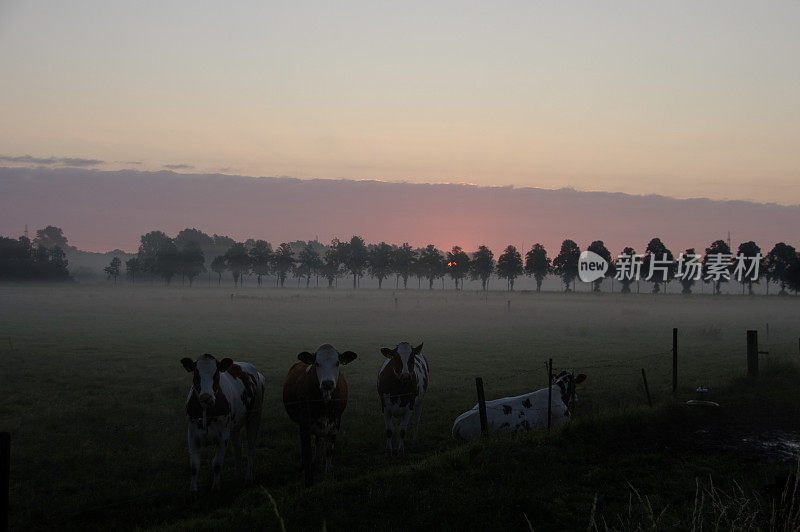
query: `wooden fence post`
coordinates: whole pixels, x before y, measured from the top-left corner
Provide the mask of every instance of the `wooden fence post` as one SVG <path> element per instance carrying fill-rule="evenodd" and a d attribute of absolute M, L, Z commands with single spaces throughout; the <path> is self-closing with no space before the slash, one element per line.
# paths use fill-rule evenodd
<path fill-rule="evenodd" d="M 547 427 L 549 432 L 551 425 L 551 413 L 552 397 L 552 393 L 553 363 L 551 357 L 548 362 L 548 400 L 547 423 Z"/>
<path fill-rule="evenodd" d="M 747 330 L 747 370 L 748 376 L 757 377 L 758 373 L 758 347 L 757 330 Z"/>
<path fill-rule="evenodd" d="M 479 416 L 481 428 L 481 435 L 486 436 L 488 432 L 488 425 L 486 409 L 484 389 L 483 382 L 481 377 L 476 377 L 475 381 L 476 385 L 477 394 L 479 410 Z"/>
<path fill-rule="evenodd" d="M 677 378 L 678 364 L 677 360 L 678 350 L 678 329 L 673 327 L 672 336 L 672 360 L 673 370 L 672 381 L 673 395 L 677 393 L 677 388 L 678 382 Z"/>
<path fill-rule="evenodd" d="M 6 432 L 0 432 L 0 531 L 4 532 L 9 530 L 9 503 L 10 481 L 10 433 Z"/>
<path fill-rule="evenodd" d="M 648 406 L 652 407 L 652 403 L 650 394 L 648 384 L 646 377 L 645 369 L 643 368 L 642 367 L 641 372 L 642 376 L 646 395 L 648 403 Z"/>
<path fill-rule="evenodd" d="M 305 402 L 305 414 L 300 425 L 301 441 L 301 455 L 302 465 L 304 472 L 305 483 L 307 487 L 313 486 L 313 474 L 312 453 L 311 444 L 310 421 L 310 414 L 307 400 Z"/>

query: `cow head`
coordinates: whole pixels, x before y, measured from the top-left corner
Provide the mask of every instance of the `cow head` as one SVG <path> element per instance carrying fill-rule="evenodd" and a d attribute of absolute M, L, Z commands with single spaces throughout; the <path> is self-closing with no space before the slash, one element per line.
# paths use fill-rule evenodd
<path fill-rule="evenodd" d="M 560 388 L 562 399 L 567 408 L 571 410 L 577 400 L 577 396 L 575 392 L 576 385 L 586 380 L 586 374 L 578 374 L 576 377 L 573 372 L 562 371 L 557 375 L 553 376 L 553 384 L 557 385 Z"/>
<path fill-rule="evenodd" d="M 202 406 L 213 406 L 219 389 L 219 381 L 220 373 L 226 371 L 233 364 L 233 360 L 228 358 L 218 361 L 211 354 L 204 354 L 195 361 L 189 358 L 183 358 L 181 361 L 182 366 L 189 372 L 193 373 L 193 385 L 192 389 Z"/>
<path fill-rule="evenodd" d="M 413 347 L 407 342 L 401 342 L 393 349 L 385 348 L 381 348 L 381 353 L 392 361 L 390 363 L 393 367 L 395 373 L 404 381 L 409 381 L 414 373 L 414 367 L 416 356 L 421 353 L 424 343 L 419 344 L 417 347 Z"/>
<path fill-rule="evenodd" d="M 328 344 L 324 344 L 318 348 L 314 354 L 307 352 L 303 352 L 297 355 L 299 360 L 314 367 L 315 371 L 324 400 L 329 402 L 338 382 L 339 372 L 339 366 L 350 363 L 357 358 L 357 354 L 351 351 L 347 351 L 340 353 L 332 346 Z"/>

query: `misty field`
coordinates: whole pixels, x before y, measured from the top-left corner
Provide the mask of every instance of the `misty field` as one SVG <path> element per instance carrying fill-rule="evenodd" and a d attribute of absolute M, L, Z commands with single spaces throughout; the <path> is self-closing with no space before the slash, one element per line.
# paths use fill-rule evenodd
<path fill-rule="evenodd" d="M 303 494 L 298 430 L 283 411 L 281 392 L 284 376 L 300 351 L 314 351 L 322 342 L 359 353 L 359 359 L 343 368 L 351 391 L 332 471 L 321 485 L 311 491 L 344 489 L 348 481 L 375 471 L 416 468 L 419 483 L 434 482 L 427 465 L 459 446 L 449 435 L 454 417 L 475 405 L 474 377 L 483 376 L 488 399 L 532 391 L 546 385 L 545 361 L 553 357 L 555 369 L 573 369 L 589 377 L 578 389 L 577 419 L 592 419 L 613 412 L 641 409 L 645 402 L 640 369 L 645 368 L 654 402 L 667 403 L 671 398 L 671 328 L 679 328 L 679 389 L 688 398 L 699 384 L 710 388 L 709 399 L 715 400 L 715 391 L 745 372 L 745 330 L 758 329 L 764 369 L 798 358 L 800 298 L 773 297 L 471 292 L 412 290 L 321 290 L 200 288 L 120 285 L 0 286 L 0 388 L 0 430 L 12 432 L 12 527 L 80 527 L 195 526 L 207 515 L 231 505 L 270 508 L 260 486 L 243 489 L 234 477 L 230 450 L 223 471 L 223 494 L 210 496 L 210 448 L 203 454 L 199 502 L 189 497 L 184 403 L 191 380 L 179 363 L 180 357 L 210 353 L 253 363 L 267 378 L 266 406 L 256 452 L 256 483 L 270 491 L 288 522 L 311 526 L 297 509 Z M 420 429 L 420 444 L 401 459 L 384 456 L 385 433 L 375 388 L 381 348 L 401 342 L 422 343 L 432 371 Z M 374 527 L 404 528 L 389 523 L 376 514 Z M 336 519 L 337 509 L 327 526 L 339 530 L 347 523 Z M 362 514 L 358 527 L 370 522 Z"/>

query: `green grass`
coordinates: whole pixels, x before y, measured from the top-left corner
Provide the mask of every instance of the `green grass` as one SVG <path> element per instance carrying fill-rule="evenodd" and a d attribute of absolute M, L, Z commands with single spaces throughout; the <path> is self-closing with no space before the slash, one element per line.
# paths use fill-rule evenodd
<path fill-rule="evenodd" d="M 779 410 L 796 412 L 796 371 L 784 362 L 797 357 L 799 304 L 797 298 L 664 296 L 603 294 L 463 293 L 436 291 L 350 291 L 254 289 L 215 289 L 77 285 L 69 287 L 1 287 L 0 429 L 12 432 L 12 525 L 17 528 L 195 526 L 278 525 L 262 486 L 271 492 L 288 528 L 362 528 L 525 528 L 524 513 L 537 529 L 586 527 L 595 493 L 599 515 L 612 517 L 628 510 L 629 482 L 654 503 L 676 509 L 694 497 L 696 477 L 761 486 L 776 466 L 721 453 L 691 452 L 680 446 L 679 432 L 705 414 L 670 405 L 671 327 L 680 328 L 680 384 L 684 400 L 698 384 L 711 388 L 710 399 L 745 405 L 755 397 L 769 405 L 786 398 Z M 267 376 L 267 406 L 257 447 L 256 486 L 243 490 L 233 476 L 231 455 L 225 465 L 223 494 L 210 496 L 210 452 L 204 453 L 200 500 L 190 499 L 183 405 L 190 381 L 178 362 L 186 349 L 191 356 L 211 351 L 254 363 Z M 299 435 L 280 405 L 282 381 L 298 352 L 326 343 L 359 353 L 359 359 L 345 369 L 351 393 L 332 473 L 309 491 L 302 486 L 299 465 Z M 474 376 L 483 376 L 488 400 L 544 387 L 545 361 L 551 356 L 557 368 L 574 368 L 589 375 L 580 388 L 577 422 L 558 434 L 458 445 L 449 438 L 453 418 L 475 404 Z M 384 431 L 374 385 L 382 357 L 377 349 L 402 341 L 423 342 L 431 368 L 431 385 L 422 420 L 421 445 L 401 461 L 383 456 Z M 765 373 L 762 387 L 720 389 L 745 371 L 745 332 L 748 328 L 760 329 Z M 645 409 L 640 370 L 645 367 L 657 409 Z M 772 420 L 784 428 L 799 417 Z"/>

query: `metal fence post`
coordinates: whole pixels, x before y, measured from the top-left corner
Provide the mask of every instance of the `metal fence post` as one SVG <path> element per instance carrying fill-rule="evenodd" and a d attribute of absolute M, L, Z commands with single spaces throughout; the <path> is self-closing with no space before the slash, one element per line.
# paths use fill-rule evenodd
<path fill-rule="evenodd" d="M 551 413 L 552 397 L 552 393 L 553 363 L 552 358 L 550 358 L 548 362 L 548 399 L 547 422 L 547 427 L 549 432 L 551 425 Z"/>
<path fill-rule="evenodd" d="M 486 409 L 484 389 L 483 382 L 481 377 L 476 377 L 475 381 L 476 385 L 477 394 L 479 410 L 479 414 L 481 429 L 481 433 L 484 437 L 488 432 L 488 425 Z"/>
<path fill-rule="evenodd" d="M 673 327 L 672 336 L 672 364 L 673 368 L 672 383 L 673 394 L 677 394 L 677 388 L 678 382 L 677 378 L 678 366 L 677 358 L 678 352 L 678 329 Z"/>

